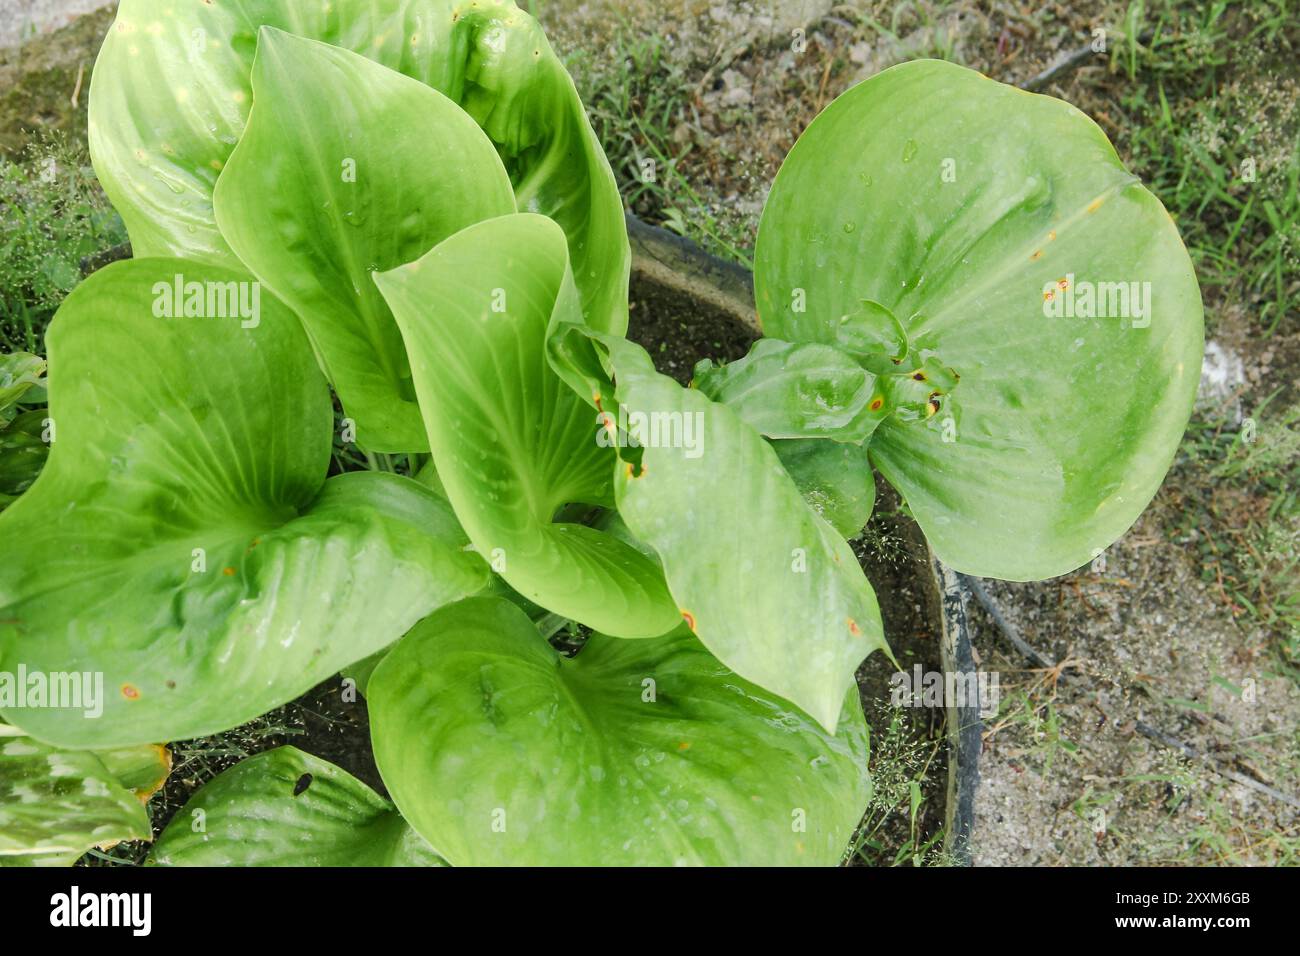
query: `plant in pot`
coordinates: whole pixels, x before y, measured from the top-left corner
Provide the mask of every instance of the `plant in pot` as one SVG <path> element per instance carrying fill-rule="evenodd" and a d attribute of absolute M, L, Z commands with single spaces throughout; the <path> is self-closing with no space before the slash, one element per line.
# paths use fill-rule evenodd
<path fill-rule="evenodd" d="M 954 65 L 923 60 L 891 69 L 843 94 L 802 135 L 778 176 L 760 225 L 754 277 L 764 337 L 742 361 L 699 365 L 693 389 L 667 379 L 626 335 L 629 254 L 618 191 L 571 83 L 534 20 L 510 4 L 399 0 L 308 8 L 275 2 L 165 10 L 124 0 L 92 77 L 90 135 L 96 170 L 130 230 L 135 258 L 98 271 L 67 298 L 47 334 L 52 452 L 38 480 L 0 516 L 0 671 L 101 676 L 102 714 L 1 700 L 0 776 L 30 790 L 41 780 L 62 798 L 0 808 L 0 828 L 24 820 L 23 840 L 0 844 L 0 860 L 63 860 L 90 845 L 142 835 L 105 753 L 228 729 L 296 697 L 341 669 L 367 696 L 375 761 L 391 800 L 321 759 L 286 746 L 241 762 L 205 786 L 161 833 L 153 864 L 835 864 L 843 855 L 870 795 L 868 737 L 854 672 L 872 650 L 888 650 L 875 597 L 848 543 L 870 515 L 874 467 L 900 492 L 940 559 L 967 573 L 1028 581 L 1083 565 L 1127 529 L 1160 485 L 1190 412 L 1201 352 L 1200 294 L 1174 225 L 1087 118 L 1061 101 L 1022 94 Z M 327 475 L 335 440 L 362 448 L 377 470 Z M 111 833 L 75 794 L 79 786 L 110 792 Z M 581 625 L 581 650 L 562 655 L 546 640 L 561 621 Z"/>

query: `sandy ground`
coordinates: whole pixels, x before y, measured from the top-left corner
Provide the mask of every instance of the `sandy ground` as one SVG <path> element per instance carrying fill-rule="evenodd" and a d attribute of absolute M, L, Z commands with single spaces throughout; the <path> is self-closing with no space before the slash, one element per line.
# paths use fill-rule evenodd
<path fill-rule="evenodd" d="M 112 4 L 113 0 L 0 0 L 0 48 L 13 46 L 35 35 L 50 33 L 68 24 L 81 15 Z"/>

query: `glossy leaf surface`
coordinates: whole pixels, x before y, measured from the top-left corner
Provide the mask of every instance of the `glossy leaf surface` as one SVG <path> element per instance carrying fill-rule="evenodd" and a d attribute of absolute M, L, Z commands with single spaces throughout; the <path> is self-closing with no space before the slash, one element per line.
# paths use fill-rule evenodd
<path fill-rule="evenodd" d="M 440 610 L 417 626 L 376 669 L 369 686 L 376 763 L 403 816 L 453 865 L 832 865 L 838 862 L 865 807 L 869 783 L 866 771 L 867 733 L 856 691 L 843 698 L 839 733 L 832 737 L 797 709 L 727 671 L 684 629 L 660 638 L 629 642 L 595 634 L 572 661 L 555 654 L 521 610 L 498 598 L 474 598 Z"/>
<path fill-rule="evenodd" d="M 939 410 L 934 428 L 890 416 L 871 440 L 873 463 L 903 495 L 938 555 L 961 572 L 1021 580 L 1057 575 L 1086 563 L 1129 527 L 1160 485 L 1187 422 L 1199 376 L 1202 341 L 1201 301 L 1189 258 L 1165 209 L 1123 166 L 1101 130 L 1078 110 L 1061 101 L 1016 90 L 949 63 L 920 60 L 889 69 L 841 95 L 802 134 L 777 177 L 760 226 L 755 258 L 757 305 L 766 334 L 791 341 L 864 345 L 872 339 L 858 325 L 880 329 L 881 309 L 900 319 L 918 360 L 928 356 L 960 375 L 954 417 Z"/>
<path fill-rule="evenodd" d="M 548 366 L 546 333 L 556 313 L 581 321 L 576 292 L 569 276 L 564 235 L 554 223 L 537 215 L 519 214 L 474 225 L 439 245 L 418 261 L 375 277 L 403 332 L 438 474 L 448 498 L 479 553 L 515 589 L 531 601 L 592 627 L 630 637 L 657 636 L 680 621 L 655 562 L 616 538 L 587 526 L 553 519 L 566 503 L 612 505 L 617 455 L 601 442 L 596 413 Z"/>
<path fill-rule="evenodd" d="M 124 840 L 147 839 L 151 834 L 149 817 L 138 797 L 119 783 L 96 755 L 87 751 L 63 751 L 14 732 L 16 728 L 0 725 L 0 865 L 69 865 L 92 846 L 108 846 Z"/>
<path fill-rule="evenodd" d="M 102 717 L 88 719 L 86 705 L 5 710 L 5 717 L 38 738 L 63 745 L 102 748 L 196 736 L 235 726 L 295 697 L 338 669 L 391 643 L 435 606 L 480 590 L 488 576 L 445 503 L 413 480 L 377 473 L 353 473 L 326 480 L 332 422 L 328 391 L 295 317 L 265 293 L 257 326 L 245 328 L 239 318 L 155 315 L 159 294 L 180 274 L 201 287 L 239 285 L 246 277 L 175 259 L 118 263 L 92 276 L 68 297 L 49 329 L 51 416 L 58 429 L 49 462 L 30 490 L 0 515 L 0 670 L 102 675 Z"/>
<path fill-rule="evenodd" d="M 160 3 L 156 0 L 123 0 L 92 72 L 88 139 L 96 173 L 127 226 L 137 256 L 178 255 L 235 267 L 236 259 L 216 225 L 212 206 L 213 188 L 245 128 L 253 98 L 250 80 L 260 28 L 265 26 L 352 51 L 437 90 L 462 108 L 488 135 L 507 168 L 519 208 L 552 217 L 566 230 L 586 318 L 595 328 L 622 333 L 627 323 L 626 294 L 630 255 L 617 186 L 572 82 L 535 19 L 507 0 L 333 0 L 329 2 L 272 0 Z M 397 147 L 404 138 L 424 135 L 418 126 L 389 131 L 384 144 Z M 437 133 L 435 116 L 423 121 Z"/>
<path fill-rule="evenodd" d="M 322 759 L 287 745 L 252 756 L 229 768 L 196 792 L 162 832 L 149 858 L 150 864 L 165 866 L 380 866 L 409 867 L 445 865 L 388 801 L 347 772 Z"/>

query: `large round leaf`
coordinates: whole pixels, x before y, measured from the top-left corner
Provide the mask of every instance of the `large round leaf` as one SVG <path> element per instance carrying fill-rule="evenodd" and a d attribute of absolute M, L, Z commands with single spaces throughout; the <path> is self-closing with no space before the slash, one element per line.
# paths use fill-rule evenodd
<path fill-rule="evenodd" d="M 394 805 L 347 772 L 319 758 L 287 746 L 256 754 L 222 773 L 192 796 L 162 832 L 149 858 L 150 864 L 166 866 L 437 866 L 445 864 L 395 810 Z"/>
<path fill-rule="evenodd" d="M 481 589 L 488 575 L 481 559 L 464 551 L 465 539 L 446 503 L 413 480 L 376 473 L 346 474 L 324 482 L 330 451 L 332 419 L 328 392 L 297 319 L 263 290 L 258 323 L 246 329 L 239 318 L 156 316 L 157 296 L 180 275 L 198 288 L 235 290 L 248 280 L 235 273 L 179 260 L 145 259 L 116 264 L 88 279 L 64 302 L 49 331 L 51 417 L 57 430 L 49 462 L 31 489 L 0 516 L 0 670 L 102 675 L 102 716 L 87 718 L 94 706 L 6 709 L 6 718 L 41 739 L 70 746 L 108 747 L 196 736 L 235 726 L 301 693 L 343 666 L 385 647 L 436 606 Z"/>
<path fill-rule="evenodd" d="M 894 67 L 851 89 L 829 106 L 801 136 L 778 174 L 760 226 L 755 262 L 758 307 L 765 332 L 780 339 L 855 345 L 866 304 L 899 317 L 917 354 L 933 356 L 960 376 L 951 420 L 930 428 L 892 416 L 879 427 L 870 446 L 875 465 L 903 495 L 939 556 L 963 572 L 1013 579 L 1040 578 L 1070 571 L 1104 549 L 1132 524 L 1164 477 L 1189 415 L 1199 375 L 1202 329 L 1199 292 L 1187 254 L 1162 204 L 1127 172 L 1102 132 L 1077 109 L 1059 100 L 1024 93 L 952 64 L 923 60 Z"/>
<path fill-rule="evenodd" d="M 556 312 L 581 321 L 562 231 L 541 215 L 517 214 L 470 226 L 409 265 L 374 277 L 397 319 L 406 343 L 437 472 L 455 512 L 479 551 L 512 587 L 531 601 L 597 629 L 632 637 L 659 636 L 678 624 L 678 616 L 656 563 L 616 537 L 580 524 L 553 520 L 562 506 L 572 502 L 610 506 L 617 454 L 599 444 L 596 414 L 547 365 L 547 330 Z"/>
<path fill-rule="evenodd" d="M 783 701 L 727 671 L 684 629 L 662 638 L 628 642 L 595 634 L 571 661 L 555 654 L 520 610 L 499 598 L 476 598 L 442 609 L 418 625 L 382 662 L 371 677 L 369 698 L 375 756 L 385 782 L 406 819 L 453 865 L 758 865 L 833 864 L 839 861 L 865 807 L 868 793 L 867 731 L 855 690 L 844 699 L 840 730 L 834 737 Z"/>
<path fill-rule="evenodd" d="M 520 208 L 548 215 L 560 223 L 568 237 L 586 318 L 595 327 L 621 333 L 627 322 L 626 294 L 630 255 L 616 183 L 572 83 L 535 20 L 507 0 L 242 0 L 236 2 L 122 0 L 91 77 L 89 130 L 90 150 L 98 176 L 126 224 L 137 255 L 180 255 L 235 266 L 234 255 L 216 227 L 212 206 L 213 185 L 242 134 L 252 101 L 250 78 L 260 26 L 267 26 L 351 50 L 436 89 L 461 106 L 489 135 L 509 171 Z M 418 131 L 404 126 L 384 141 L 391 147 Z M 297 82 L 309 89 L 317 78 L 303 74 Z M 437 133 L 437 118 L 431 115 L 424 121 Z"/>
<path fill-rule="evenodd" d="M 509 179 L 491 143 L 470 117 L 441 93 L 349 51 L 263 27 L 252 75 L 254 105 L 245 132 L 217 184 L 213 201 L 221 232 L 245 264 L 301 318 L 364 448 L 386 452 L 428 451 L 400 332 L 370 274 L 408 262 L 468 224 L 516 211 Z"/>
<path fill-rule="evenodd" d="M 62 751 L 17 733 L 15 728 L 0 724 L 0 865 L 69 865 L 93 846 L 108 846 L 124 840 L 147 839 L 151 833 L 149 818 L 141 801 L 115 778 L 96 754 L 85 751 Z"/>

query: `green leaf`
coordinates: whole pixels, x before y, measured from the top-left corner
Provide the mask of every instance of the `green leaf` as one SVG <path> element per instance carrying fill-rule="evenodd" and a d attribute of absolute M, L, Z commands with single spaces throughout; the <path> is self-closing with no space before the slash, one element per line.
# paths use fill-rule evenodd
<path fill-rule="evenodd" d="M 864 367 L 878 375 L 884 375 L 894 372 L 907 356 L 909 347 L 905 328 L 889 309 L 872 300 L 863 300 L 856 309 L 841 318 L 836 338 L 840 346 L 857 357 Z"/>
<path fill-rule="evenodd" d="M 35 409 L 17 414 L 7 427 L 0 428 L 0 509 L 5 506 L 28 489 L 40 473 L 47 459 L 50 446 L 43 439 L 49 412 L 45 409 Z"/>
<path fill-rule="evenodd" d="M 904 319 L 918 368 L 928 359 L 959 374 L 960 419 L 940 408 L 928 425 L 896 414 L 881 424 L 870 444 L 873 463 L 903 495 L 939 558 L 966 573 L 1020 580 L 1062 574 L 1086 562 L 1120 536 L 1149 502 L 1167 470 L 1189 416 L 1199 376 L 1202 336 L 1201 304 L 1192 266 L 1171 220 L 1157 199 L 1127 172 L 1102 132 L 1073 106 L 1049 97 L 1026 94 L 949 63 L 919 60 L 890 69 L 847 91 L 814 120 L 795 145 L 776 179 L 759 230 L 755 259 L 756 298 L 765 333 L 784 340 L 851 345 L 845 325 L 855 329 L 867 300 Z M 1045 296 L 1063 278 L 1077 291 L 1103 283 L 1136 283 L 1143 309 L 1116 301 L 1107 318 L 1044 314 Z"/>
<path fill-rule="evenodd" d="M 69 865 L 93 846 L 106 847 L 124 840 L 149 839 L 151 832 L 149 818 L 140 800 L 120 784 L 93 752 L 60 750 L 26 736 L 14 735 L 14 729 L 0 724 L 0 865 Z"/>
<path fill-rule="evenodd" d="M 142 744 L 123 748 L 95 751 L 96 755 L 111 775 L 124 787 L 132 791 L 141 802 L 146 804 L 151 796 L 163 787 L 172 769 L 172 756 L 167 747 L 161 744 Z"/>
<path fill-rule="evenodd" d="M 232 251 L 218 231 L 212 208 L 213 187 L 243 132 L 253 98 L 250 80 L 259 28 L 265 25 L 357 53 L 442 92 L 479 123 L 503 159 L 521 209 L 551 216 L 566 230 L 586 318 L 594 328 L 621 333 L 626 327 L 630 256 L 620 193 L 572 83 L 535 19 L 507 0 L 331 0 L 331 2 L 285 2 L 285 0 L 161 4 L 157 0 L 122 0 L 90 80 L 89 146 L 97 175 L 127 226 L 136 255 L 179 255 L 227 266 L 238 266 Z M 400 128 L 401 135 L 386 136 L 383 145 L 398 147 L 416 128 Z M 338 121 L 363 123 L 365 114 L 337 115 Z M 325 123 L 343 108 L 328 107 L 317 118 Z M 315 77 L 299 76 L 300 86 L 309 89 Z M 439 129 L 432 116 L 417 125 Z"/>
<path fill-rule="evenodd" d="M 866 446 L 816 439 L 773 440 L 772 445 L 785 469 L 795 483 L 807 503 L 843 538 L 850 539 L 858 536 L 871 517 L 875 499 L 875 484 Z"/>
<path fill-rule="evenodd" d="M 386 785 L 406 819 L 453 865 L 830 865 L 838 862 L 866 806 L 866 728 L 855 690 L 842 698 L 841 731 L 833 737 L 783 701 L 727 671 L 684 629 L 660 638 L 627 642 L 597 634 L 571 661 L 554 653 L 521 611 L 502 599 L 474 598 L 439 610 L 415 628 L 376 669 L 371 681 L 370 711 L 376 759 Z"/>
<path fill-rule="evenodd" d="M 0 355 L 0 429 L 9 424 L 15 415 L 14 407 L 33 387 L 41 384 L 47 361 L 39 356 L 23 352 L 17 352 Z"/>
<path fill-rule="evenodd" d="M 849 353 L 833 346 L 816 343 L 793 344 L 774 339 L 760 339 L 743 359 L 716 367 L 707 359 L 695 366 L 693 384 L 710 399 L 727 404 L 750 426 L 765 436 L 776 438 L 824 438 L 856 443 L 864 442 L 886 416 L 885 397 L 878 387 L 876 375 L 863 368 Z"/>
<path fill-rule="evenodd" d="M 402 818 L 392 804 L 349 773 L 324 760 L 286 745 L 252 756 L 220 774 L 195 793 L 161 833 L 148 863 L 163 866 L 214 866 L 413 867 L 446 865 Z"/>
<path fill-rule="evenodd" d="M 549 368 L 545 340 L 554 313 L 577 321 L 581 314 L 567 266 L 567 251 L 562 231 L 544 216 L 518 214 L 470 226 L 409 265 L 374 277 L 402 329 L 437 471 L 451 505 L 480 554 L 521 595 L 553 611 L 592 627 L 630 637 L 652 637 L 668 631 L 680 621 L 656 563 L 615 537 L 581 524 L 553 520 L 563 506 L 572 502 L 610 506 L 617 454 L 597 441 L 602 432 L 595 413 Z"/>
<path fill-rule="evenodd" d="M 351 664 L 342 669 L 340 676 L 345 680 L 352 680 L 357 691 L 364 697 L 369 679 L 374 669 L 388 652 L 389 648 L 384 649 Z"/>
<path fill-rule="evenodd" d="M 437 91 L 351 52 L 263 26 L 252 74 L 253 108 L 244 133 L 213 193 L 216 217 L 225 238 L 247 266 L 300 317 L 348 416 L 355 420 L 357 443 L 367 449 L 386 453 L 428 450 L 401 335 L 370 274 L 413 260 L 468 224 L 516 211 L 509 179 L 488 138 L 458 106 Z"/>
<path fill-rule="evenodd" d="M 806 503 L 770 445 L 731 409 L 656 372 L 644 348 L 570 324 L 553 328 L 551 354 L 570 382 L 608 396 L 611 386 L 619 411 L 617 427 L 623 463 L 614 478 L 617 507 L 630 532 L 658 555 L 682 616 L 709 650 L 736 673 L 794 702 L 833 732 L 843 697 L 861 660 L 874 649 L 886 647 L 876 599 L 854 555 L 841 536 Z"/>
<path fill-rule="evenodd" d="M 391 643 L 436 606 L 482 589 L 488 576 L 445 503 L 415 481 L 389 474 L 353 473 L 323 481 L 330 457 L 332 417 L 328 392 L 296 318 L 269 295 L 262 295 L 257 326 L 245 328 L 238 318 L 155 316 L 157 290 L 170 286 L 174 275 L 214 288 L 245 281 L 238 274 L 179 260 L 130 260 L 98 272 L 69 295 L 49 329 L 51 415 L 57 430 L 49 462 L 31 489 L 0 516 L 0 669 L 102 676 L 102 693 L 81 706 L 4 708 L 5 717 L 40 739 L 67 746 L 112 747 L 205 735 L 240 724 L 302 693 L 319 681 Z"/>

